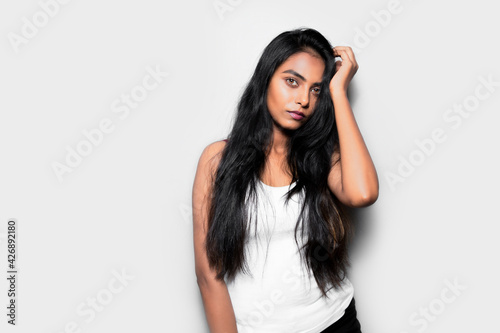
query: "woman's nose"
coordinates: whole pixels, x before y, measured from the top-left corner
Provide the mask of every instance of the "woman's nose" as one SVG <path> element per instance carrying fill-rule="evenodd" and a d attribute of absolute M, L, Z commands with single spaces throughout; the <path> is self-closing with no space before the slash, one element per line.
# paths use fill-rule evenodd
<path fill-rule="evenodd" d="M 307 108 L 309 103 L 309 94 L 307 90 L 303 90 L 297 93 L 295 102 L 298 104 L 300 104 L 303 108 Z"/>

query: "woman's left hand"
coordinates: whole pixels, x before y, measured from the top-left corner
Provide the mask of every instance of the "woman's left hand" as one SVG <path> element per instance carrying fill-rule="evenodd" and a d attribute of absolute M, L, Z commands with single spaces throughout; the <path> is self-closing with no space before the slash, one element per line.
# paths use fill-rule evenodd
<path fill-rule="evenodd" d="M 358 70 L 358 65 L 351 47 L 347 46 L 337 46 L 333 48 L 333 54 L 337 57 L 341 57 L 341 61 L 336 61 L 336 71 L 331 81 L 329 86 L 331 94 L 338 93 L 346 93 L 349 84 L 352 78 Z"/>

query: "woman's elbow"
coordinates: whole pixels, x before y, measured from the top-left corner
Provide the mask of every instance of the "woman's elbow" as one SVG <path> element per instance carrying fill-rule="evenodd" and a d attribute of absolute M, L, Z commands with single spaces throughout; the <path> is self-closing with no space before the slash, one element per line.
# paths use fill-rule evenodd
<path fill-rule="evenodd" d="M 359 193 L 358 195 L 352 197 L 347 204 L 348 206 L 353 207 L 366 207 L 371 205 L 377 201 L 379 194 L 378 187 L 376 190 Z"/>

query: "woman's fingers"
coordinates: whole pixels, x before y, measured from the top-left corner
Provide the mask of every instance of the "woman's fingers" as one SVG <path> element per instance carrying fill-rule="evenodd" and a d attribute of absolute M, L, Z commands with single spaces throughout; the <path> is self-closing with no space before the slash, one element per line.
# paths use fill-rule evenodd
<path fill-rule="evenodd" d="M 347 88 L 352 78 L 357 71 L 358 67 L 354 54 L 351 48 L 347 46 L 337 46 L 333 48 L 333 53 L 335 57 L 339 57 L 342 59 L 336 61 L 335 66 L 335 73 L 330 83 L 330 91 L 343 91 L 347 90 Z"/>
<path fill-rule="evenodd" d="M 352 63 L 353 67 L 357 68 L 358 66 L 358 65 L 355 58 L 353 53 L 352 50 L 348 49 L 339 49 L 341 50 L 337 50 L 337 56 L 340 56 L 342 60 L 342 61 L 347 60 Z"/>
<path fill-rule="evenodd" d="M 336 72 L 340 69 L 342 61 L 337 61 L 335 64 L 335 72 Z"/>
<path fill-rule="evenodd" d="M 333 48 L 333 50 L 334 56 L 338 56 L 341 57 L 342 61 L 347 60 L 348 60 L 352 63 L 353 67 L 357 70 L 358 66 L 353 52 L 350 46 L 337 46 Z"/>

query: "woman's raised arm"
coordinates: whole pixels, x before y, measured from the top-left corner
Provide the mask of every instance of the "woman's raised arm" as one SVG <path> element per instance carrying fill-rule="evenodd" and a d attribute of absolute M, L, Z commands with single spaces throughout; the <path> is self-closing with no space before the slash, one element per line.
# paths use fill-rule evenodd
<path fill-rule="evenodd" d="M 377 200 L 379 192 L 378 176 L 372 160 L 356 122 L 347 95 L 347 89 L 350 82 L 357 70 L 358 66 L 351 48 L 339 46 L 333 49 L 334 55 L 341 57 L 342 61 L 336 62 L 337 70 L 330 83 L 330 91 L 335 111 L 335 116 L 339 139 L 339 149 L 334 152 L 332 158 L 332 166 L 328 179 L 328 186 L 338 199 L 345 204 L 352 207 L 361 207 L 371 205 Z M 340 163 L 334 163 L 340 158 Z"/>

